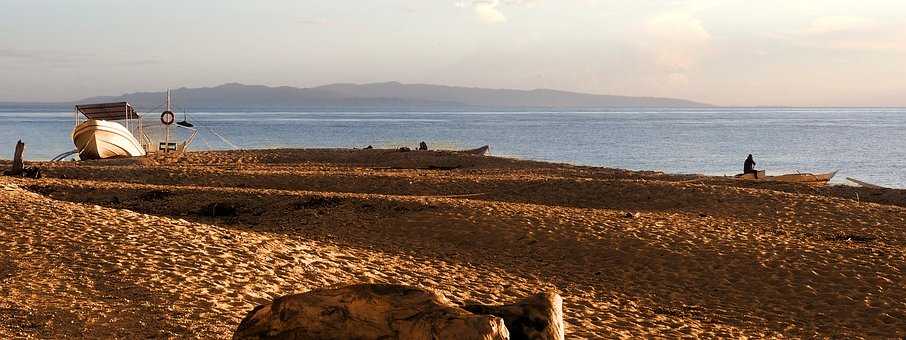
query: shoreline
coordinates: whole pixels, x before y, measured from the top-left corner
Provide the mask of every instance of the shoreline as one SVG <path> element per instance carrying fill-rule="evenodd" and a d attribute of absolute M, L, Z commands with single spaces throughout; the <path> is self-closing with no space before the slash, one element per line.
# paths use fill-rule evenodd
<path fill-rule="evenodd" d="M 332 285 L 365 282 L 406 284 L 438 290 L 455 302 L 501 303 L 551 287 L 563 295 L 568 338 L 629 336 L 768 337 L 780 335 L 798 337 L 845 336 L 902 337 L 906 295 L 902 269 L 906 259 L 906 201 L 902 190 L 880 191 L 731 180 L 704 176 L 631 171 L 429 151 L 272 149 L 189 153 L 179 159 L 128 159 L 94 162 L 27 162 L 43 168 L 46 178 L 31 180 L 0 177 L 0 257 L 0 309 L 10 311 L 0 318 L 0 336 L 229 336 L 247 310 L 274 297 Z"/>

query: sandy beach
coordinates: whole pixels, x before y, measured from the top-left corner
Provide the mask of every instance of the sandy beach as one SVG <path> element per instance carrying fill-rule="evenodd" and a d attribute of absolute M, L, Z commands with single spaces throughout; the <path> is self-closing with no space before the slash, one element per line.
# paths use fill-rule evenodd
<path fill-rule="evenodd" d="M 905 337 L 906 333 L 906 197 L 903 191 L 740 181 L 726 178 L 629 171 L 437 152 L 399 152 L 392 150 L 260 150 L 188 153 L 178 158 L 149 158 L 82 162 L 28 163 L 42 168 L 45 177 L 37 180 L 0 177 L 0 338 L 121 337 L 229 338 L 247 311 L 278 296 L 336 285 L 356 283 L 398 283 L 438 290 L 455 302 L 503 303 L 550 288 L 563 295 L 568 338 L 665 337 Z"/>

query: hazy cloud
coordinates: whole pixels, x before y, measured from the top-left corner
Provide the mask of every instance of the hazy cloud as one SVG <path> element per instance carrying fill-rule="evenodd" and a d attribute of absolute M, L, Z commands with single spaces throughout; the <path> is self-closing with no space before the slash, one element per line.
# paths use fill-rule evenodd
<path fill-rule="evenodd" d="M 484 0 L 482 1 L 474 1 L 472 6 L 473 6 L 475 12 L 479 17 L 483 21 L 489 23 L 500 23 L 508 21 L 506 17 L 498 8 L 500 1 L 498 0 Z"/>
<path fill-rule="evenodd" d="M 164 63 L 161 59 L 141 59 L 139 60 L 127 61 L 115 63 L 114 65 L 119 66 L 141 66 L 160 65 Z"/>
<path fill-rule="evenodd" d="M 329 21 L 325 19 L 317 18 L 301 18 L 297 20 L 297 22 L 304 25 L 324 25 L 329 23 Z"/>
<path fill-rule="evenodd" d="M 468 2 L 462 2 L 457 3 L 457 6 L 462 7 L 471 7 L 480 20 L 487 23 L 503 23 L 509 20 L 507 17 L 499 8 L 505 5 L 524 6 L 534 5 L 540 0 L 473 0 Z"/>
<path fill-rule="evenodd" d="M 52 50 L 32 50 L 10 49 L 0 49 L 0 60 L 15 61 L 28 64 L 36 64 L 67 67 L 82 65 L 126 66 L 142 66 L 163 64 L 162 60 L 155 58 L 150 58 L 131 60 L 128 59 L 116 61 L 105 62 L 98 60 L 95 55 L 74 53 Z"/>
<path fill-rule="evenodd" d="M 851 16 L 827 16 L 814 19 L 804 31 L 807 34 L 823 34 L 858 31 L 868 31 L 877 27 L 876 22 L 867 18 Z"/>
<path fill-rule="evenodd" d="M 780 37 L 800 46 L 812 48 L 846 50 L 855 51 L 881 51 L 906 52 L 906 24 L 899 22 L 883 22 L 864 17 L 850 16 L 825 16 L 814 19 L 800 31 Z"/>
<path fill-rule="evenodd" d="M 27 50 L 12 48 L 0 48 L 0 59 L 15 60 L 28 63 L 36 63 L 60 65 L 72 64 L 93 56 L 81 54 L 69 53 L 63 51 L 45 50 Z"/>
<path fill-rule="evenodd" d="M 666 73 L 666 79 L 671 83 L 682 83 L 687 79 L 686 74 L 697 62 L 708 46 L 712 35 L 706 30 L 701 21 L 691 13 L 684 11 L 663 13 L 649 18 L 644 26 L 645 42 L 643 48 L 652 56 L 657 67 Z"/>

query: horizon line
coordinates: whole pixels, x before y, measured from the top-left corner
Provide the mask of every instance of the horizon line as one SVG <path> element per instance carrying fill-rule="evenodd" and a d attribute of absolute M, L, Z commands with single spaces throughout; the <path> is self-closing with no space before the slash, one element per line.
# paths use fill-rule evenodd
<path fill-rule="evenodd" d="M 750 105 L 728 105 L 714 104 L 702 101 L 680 97 L 657 96 L 651 95 L 635 95 L 604 93 L 597 93 L 541 87 L 542 88 L 523 89 L 499 87 L 489 87 L 427 83 L 408 83 L 397 81 L 351 82 L 335 82 L 319 85 L 305 86 L 254 84 L 232 81 L 216 85 L 193 87 L 182 86 L 175 88 L 167 88 L 171 90 L 181 90 L 212 89 L 232 85 L 273 88 L 312 89 L 337 85 L 352 85 L 357 86 L 391 84 L 396 84 L 408 86 L 419 86 L 417 85 L 469 89 L 515 91 L 529 92 L 536 91 L 554 91 L 584 95 L 638 98 L 670 99 L 687 101 L 708 106 L 712 108 L 838 108 L 854 108 L 867 109 L 876 108 L 895 109 L 899 108 L 906 109 L 906 106 L 881 106 L 817 105 L 790 105 L 772 104 Z M 114 98 L 123 97 L 130 94 L 156 93 L 159 91 L 147 90 L 132 90 L 134 91 L 115 95 L 96 95 L 73 100 L 51 101 L 36 101 L 0 100 L 0 105 L 56 105 L 73 104 L 83 100 L 104 97 Z M 641 108 L 668 108 L 701 109 L 676 106 L 626 106 L 622 108 L 636 107 Z M 512 109 L 525 108 L 571 108 L 568 106 L 560 107 L 511 107 Z M 476 105 L 460 105 L 464 107 L 481 107 Z M 617 108 L 620 106 L 606 106 L 601 108 Z M 165 93 L 166 89 L 158 92 Z M 583 107 L 572 107 L 576 109 Z"/>

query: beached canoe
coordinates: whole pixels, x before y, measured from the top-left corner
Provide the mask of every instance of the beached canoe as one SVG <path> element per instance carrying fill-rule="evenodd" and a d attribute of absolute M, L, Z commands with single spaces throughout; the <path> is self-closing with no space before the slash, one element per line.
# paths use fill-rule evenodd
<path fill-rule="evenodd" d="M 469 154 L 474 155 L 483 155 L 487 154 L 490 148 L 489 145 L 487 145 L 474 149 L 456 151 L 459 153 Z"/>
<path fill-rule="evenodd" d="M 825 185 L 836 175 L 837 171 L 829 173 L 819 174 L 805 173 L 787 174 L 775 176 L 768 176 L 752 174 L 743 174 L 734 176 L 739 179 L 766 181 L 772 181 L 794 183 L 801 183 L 820 186 Z"/>

